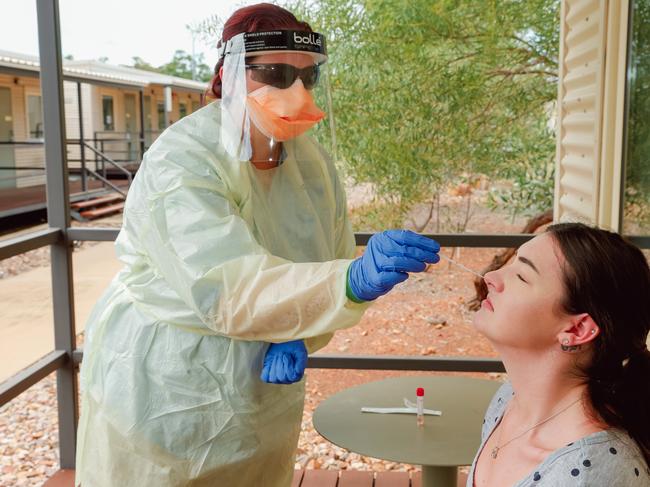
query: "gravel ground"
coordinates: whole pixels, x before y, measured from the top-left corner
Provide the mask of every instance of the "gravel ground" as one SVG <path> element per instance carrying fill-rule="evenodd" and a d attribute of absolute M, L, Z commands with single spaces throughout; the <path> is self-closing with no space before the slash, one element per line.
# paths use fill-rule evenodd
<path fill-rule="evenodd" d="M 55 472 L 59 469 L 58 454 L 58 425 L 56 405 L 56 389 L 55 372 L 29 389 L 11 402 L 0 408 L 0 487 L 19 486 L 23 487 L 40 485 Z"/>
<path fill-rule="evenodd" d="M 377 354 L 425 356 L 495 356 L 490 346 L 471 326 L 472 313 L 467 308 L 467 303 L 473 296 L 472 276 L 446 264 L 441 264 L 428 273 L 414 275 L 388 295 L 378 299 L 356 327 L 338 332 L 322 353 L 343 354 Z M 0 487 L 40 485 L 58 469 L 58 451 L 55 374 L 52 374 L 0 409 Z M 382 378 L 414 374 L 410 372 L 338 370 L 314 370 L 307 373 L 307 394 L 300 438 L 296 458 L 296 467 L 370 470 L 379 471 L 393 470 L 404 471 L 413 470 L 414 466 L 364 457 L 332 445 L 314 430 L 311 419 L 313 411 L 320 401 L 347 387 Z M 0 278 L 7 278 L 31 268 L 49 264 L 48 249 L 39 249 L 17 257 L 0 261 Z M 478 208 L 471 221 L 478 223 L 468 226 L 468 232 L 513 232 L 522 226 L 520 221 L 513 225 L 502 224 L 504 218 Z M 480 270 L 488 264 L 496 251 L 492 249 L 464 249 L 454 257 L 470 268 Z M 88 223 L 84 226 L 119 226 L 119 218 Z M 502 379 L 501 374 L 471 374 L 478 377 Z M 449 198 L 450 204 L 462 205 L 462 199 Z M 84 242 L 75 251 L 80 251 L 94 242 Z M 428 227 L 425 232 L 434 231 Z"/>

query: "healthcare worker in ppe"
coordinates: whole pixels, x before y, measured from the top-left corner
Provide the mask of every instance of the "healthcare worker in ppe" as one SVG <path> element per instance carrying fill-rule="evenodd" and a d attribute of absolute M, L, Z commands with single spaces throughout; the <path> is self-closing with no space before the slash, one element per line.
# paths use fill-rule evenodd
<path fill-rule="evenodd" d="M 85 487 L 290 486 L 304 400 L 303 372 L 307 354 L 325 346 L 335 330 L 356 325 L 369 302 L 438 258 L 439 244 L 411 232 L 395 230 L 373 235 L 363 255 L 354 261 L 355 243 L 346 214 L 344 191 L 329 157 L 308 131 L 331 114 L 314 102 L 326 80 L 323 73 L 327 55 L 325 39 L 281 7 L 265 4 L 240 9 L 226 22 L 212 88 L 218 99 L 168 128 L 149 149 L 130 189 L 116 248 L 124 266 L 94 309 L 88 324 L 81 375 L 82 405 L 77 448 L 76 484 Z"/>

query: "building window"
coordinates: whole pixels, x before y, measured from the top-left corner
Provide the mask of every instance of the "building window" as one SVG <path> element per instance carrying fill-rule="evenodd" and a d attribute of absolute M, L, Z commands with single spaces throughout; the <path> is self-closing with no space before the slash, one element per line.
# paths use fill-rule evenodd
<path fill-rule="evenodd" d="M 186 116 L 187 114 L 187 104 L 185 103 L 179 103 L 179 118 L 182 118 Z"/>
<path fill-rule="evenodd" d="M 166 128 L 165 123 L 165 106 L 163 102 L 159 102 L 157 105 L 158 121 L 158 129 L 162 131 Z"/>
<path fill-rule="evenodd" d="M 115 130 L 114 123 L 113 98 L 112 96 L 103 96 L 102 101 L 102 112 L 104 131 L 111 131 Z"/>
<path fill-rule="evenodd" d="M 633 0 L 630 5 L 630 13 L 632 20 L 629 44 L 627 81 L 628 85 L 628 100 L 625 161 L 625 177 L 623 215 L 623 233 L 634 235 L 650 235 L 650 0 Z"/>
<path fill-rule="evenodd" d="M 41 100 L 41 96 L 37 95 L 27 95 L 27 111 L 29 134 L 29 138 L 38 139 L 43 138 L 43 114 Z"/>

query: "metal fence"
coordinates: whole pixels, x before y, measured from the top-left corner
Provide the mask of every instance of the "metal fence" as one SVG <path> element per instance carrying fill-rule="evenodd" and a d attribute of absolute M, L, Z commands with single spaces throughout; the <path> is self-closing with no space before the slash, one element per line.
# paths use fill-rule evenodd
<path fill-rule="evenodd" d="M 145 130 L 141 132 L 111 131 L 95 131 L 92 138 L 90 140 L 97 149 L 119 163 L 133 163 L 141 160 L 144 154 L 161 133 L 161 131 L 155 130 Z"/>
<path fill-rule="evenodd" d="M 88 178 L 92 178 L 101 182 L 104 188 L 108 187 L 126 196 L 126 192 L 108 179 L 127 179 L 127 187 L 130 185 L 143 155 L 138 151 L 133 153 L 136 158 L 127 160 L 113 159 L 107 151 L 105 142 L 119 141 L 121 143 L 124 139 L 106 139 L 94 138 L 92 139 L 67 139 L 65 144 L 67 153 L 66 160 L 69 176 L 80 177 L 82 194 L 88 191 Z M 35 182 L 23 184 L 25 186 L 42 185 L 41 178 L 44 178 L 46 169 L 45 156 L 35 164 L 18 166 L 14 164 L 9 164 L 4 160 L 0 159 L 0 188 L 12 188 L 17 187 L 20 180 L 37 178 Z M 0 148 L 12 150 L 19 148 L 35 148 L 44 150 L 45 143 L 40 141 L 0 141 Z M 137 138 L 135 142 L 139 143 L 142 139 Z"/>
<path fill-rule="evenodd" d="M 74 468 L 76 435 L 78 415 L 77 365 L 82 359 L 82 350 L 76 348 L 72 262 L 72 246 L 74 241 L 113 241 L 119 232 L 113 229 L 71 228 L 68 207 L 68 170 L 66 162 L 66 138 L 65 134 L 60 34 L 58 8 L 58 0 L 37 0 L 38 23 L 41 67 L 41 84 L 44 113 L 47 193 L 49 228 L 0 242 L 0 260 L 45 246 L 51 246 L 51 265 L 54 323 L 55 350 L 0 385 L 0 407 L 54 371 L 57 371 L 57 394 L 59 429 L 60 467 Z M 499 360 L 488 358 L 422 358 L 406 357 L 316 355 L 309 358 L 308 366 L 315 368 L 481 372 L 503 372 L 503 365 Z M 517 247 L 535 235 L 525 235 L 428 234 L 444 246 L 495 248 Z M 642 248 L 650 248 L 650 237 L 631 237 L 632 241 Z M 372 234 L 362 233 L 356 235 L 356 245 L 365 245 Z"/>

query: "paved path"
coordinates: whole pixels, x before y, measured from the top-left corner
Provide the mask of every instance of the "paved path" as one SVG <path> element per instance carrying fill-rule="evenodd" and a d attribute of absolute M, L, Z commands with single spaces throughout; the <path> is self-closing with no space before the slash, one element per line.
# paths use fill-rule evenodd
<path fill-rule="evenodd" d="M 50 266 L 30 270 L 21 274 L 0 280 L 0 293 L 2 304 L 0 315 L 0 382 L 9 377 L 53 350 L 53 321 Z M 115 255 L 113 242 L 104 242 L 73 253 L 73 269 L 74 273 L 76 329 L 77 333 L 83 331 L 86 320 L 94 304 L 121 266 Z"/>

